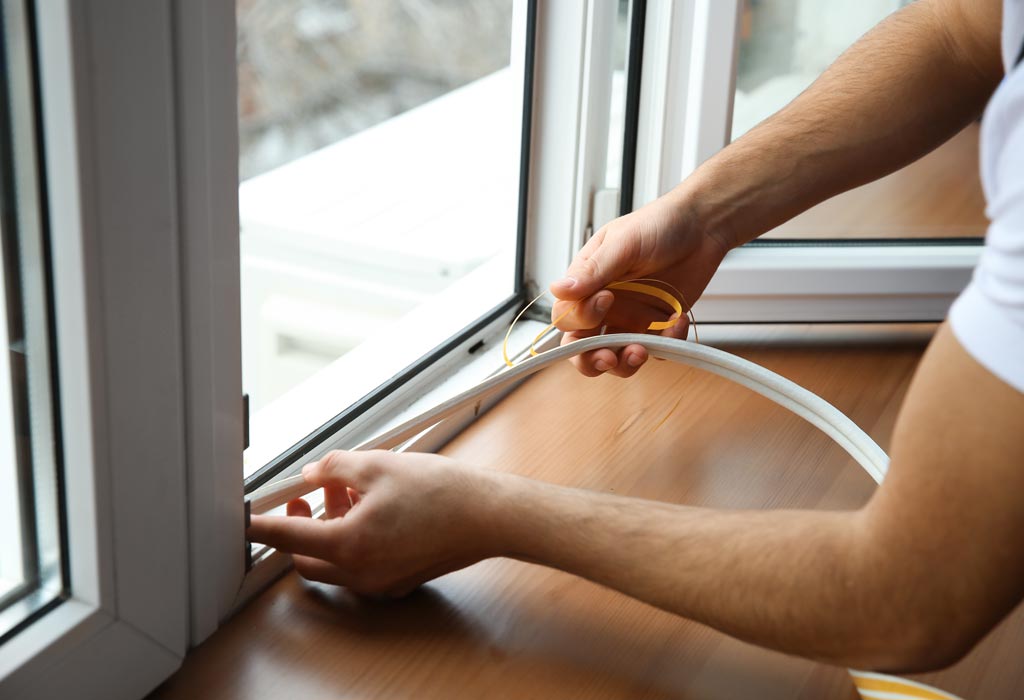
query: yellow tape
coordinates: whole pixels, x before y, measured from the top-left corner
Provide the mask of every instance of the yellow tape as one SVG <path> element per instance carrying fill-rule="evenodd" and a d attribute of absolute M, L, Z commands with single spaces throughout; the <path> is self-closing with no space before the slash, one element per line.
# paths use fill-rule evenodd
<path fill-rule="evenodd" d="M 899 678 L 891 677 L 880 678 L 878 674 L 872 677 L 851 674 L 858 691 L 881 692 L 894 695 L 911 700 L 951 700 L 957 697 L 943 691 L 931 688 L 920 683 L 905 681 Z M 871 697 L 861 693 L 861 697 Z"/>
<path fill-rule="evenodd" d="M 620 289 L 626 291 L 631 291 L 651 296 L 660 299 L 672 307 L 676 314 L 675 319 L 659 322 L 653 322 L 648 325 L 648 330 L 664 330 L 673 327 L 683 315 L 683 310 L 681 302 L 663 289 L 635 281 L 624 281 L 622 282 L 615 282 L 607 286 L 606 289 Z"/>
<path fill-rule="evenodd" d="M 641 278 L 630 280 L 614 282 L 604 288 L 611 290 L 616 289 L 638 293 L 656 298 L 664 302 L 674 310 L 675 316 L 669 320 L 651 322 L 646 330 L 657 331 L 673 328 L 684 313 L 683 303 L 687 305 L 685 312 L 689 317 L 694 333 L 694 339 L 699 342 L 695 319 L 683 295 L 672 285 L 664 281 L 650 278 Z M 544 296 L 547 292 L 542 292 L 524 307 L 516 316 L 506 332 L 502 347 L 503 360 L 508 367 L 515 366 L 508 355 L 507 346 L 513 328 L 525 311 Z M 580 302 L 576 302 L 566 311 L 556 318 L 538 334 L 531 343 L 529 351 L 531 356 L 537 356 L 536 344 L 563 319 L 576 309 Z M 664 284 L 677 294 L 678 298 L 661 288 L 648 283 Z"/>

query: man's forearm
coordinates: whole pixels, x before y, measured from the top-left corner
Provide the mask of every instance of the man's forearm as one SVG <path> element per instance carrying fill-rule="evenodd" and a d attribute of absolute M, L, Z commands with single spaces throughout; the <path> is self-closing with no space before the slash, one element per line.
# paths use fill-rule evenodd
<path fill-rule="evenodd" d="M 742 244 L 829 197 L 892 172 L 935 148 L 978 116 L 1003 75 L 999 55 L 999 2 L 995 0 L 919 0 L 887 19 L 852 46 L 818 80 L 788 106 L 713 157 L 665 198 L 696 218 L 700 227 L 722 238 L 731 247 Z"/>
<path fill-rule="evenodd" d="M 879 598 L 871 587 L 861 588 L 869 576 L 863 575 L 869 562 L 860 550 L 859 513 L 796 511 L 722 511 L 671 505 L 560 487 L 502 475 L 501 503 L 490 511 L 498 521 L 493 526 L 505 555 L 565 570 L 610 587 L 674 613 L 705 623 L 739 638 L 776 649 L 826 661 L 867 668 L 900 668 L 918 663 L 918 642 L 906 621 L 878 609 Z"/>

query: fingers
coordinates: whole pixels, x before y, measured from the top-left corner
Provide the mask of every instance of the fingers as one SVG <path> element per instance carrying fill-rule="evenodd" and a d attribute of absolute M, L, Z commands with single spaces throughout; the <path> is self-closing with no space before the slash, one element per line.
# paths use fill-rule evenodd
<path fill-rule="evenodd" d="M 286 506 L 286 512 L 288 516 L 300 517 L 304 517 L 308 518 L 312 517 L 312 513 L 310 505 L 302 498 L 291 500 Z"/>
<path fill-rule="evenodd" d="M 620 327 L 622 332 L 644 332 L 652 322 L 661 321 L 675 317 L 661 302 L 630 292 L 614 292 L 603 290 L 592 296 L 579 302 L 565 301 L 556 301 L 552 309 L 552 321 L 560 331 L 573 331 L 591 329 L 604 325 Z"/>
<path fill-rule="evenodd" d="M 621 349 L 617 354 L 617 362 L 615 367 L 608 371 L 608 373 L 621 378 L 627 378 L 633 376 L 649 358 L 649 354 L 646 348 L 638 344 L 631 344 Z M 611 329 L 608 332 L 618 332 Z"/>
<path fill-rule="evenodd" d="M 608 236 L 606 226 L 590 239 L 576 255 L 570 265 L 564 278 L 551 284 L 549 289 L 558 299 L 577 301 L 591 296 L 612 282 L 628 273 L 637 255 L 640 243 L 639 237 L 635 235 L 622 235 Z"/>
<path fill-rule="evenodd" d="M 321 487 L 337 487 L 340 500 L 347 503 L 348 499 L 344 492 L 346 486 L 358 491 L 364 491 L 367 484 L 378 471 L 377 467 L 381 461 L 387 459 L 391 452 L 377 450 L 357 451 L 333 450 L 318 461 L 304 466 L 302 472 L 304 479 L 311 485 Z"/>
<path fill-rule="evenodd" d="M 675 325 L 660 332 L 662 336 L 675 338 L 684 340 L 687 338 L 689 329 L 689 319 L 685 314 L 680 318 L 678 318 Z"/>
<path fill-rule="evenodd" d="M 353 452 L 334 449 L 318 461 L 305 466 L 302 471 L 304 479 L 311 485 L 322 487 L 325 493 L 325 515 L 329 519 L 345 516 L 360 499 L 360 494 L 377 473 L 380 462 L 390 456 L 391 452 L 376 450 Z"/>
<path fill-rule="evenodd" d="M 353 500 L 350 495 L 351 487 L 330 483 L 323 486 L 325 495 L 324 506 L 325 517 L 329 519 L 342 517 L 348 513 L 353 504 Z"/>
<path fill-rule="evenodd" d="M 551 284 L 548 288 L 556 298 L 575 301 L 586 298 L 605 286 L 610 280 L 602 284 L 595 281 L 599 275 L 594 275 L 595 271 L 600 271 L 600 263 L 590 260 L 602 245 L 607 233 L 602 229 L 590 239 L 586 243 L 576 255 L 570 265 L 565 277 Z"/>
<path fill-rule="evenodd" d="M 329 560 L 336 550 L 336 540 L 339 534 L 334 524 L 341 521 L 325 521 L 308 517 L 290 517 L 259 515 L 253 515 L 247 534 L 250 541 L 261 543 L 285 552 L 303 554 Z M 301 508 L 292 501 L 288 509 Z"/>
<path fill-rule="evenodd" d="M 618 356 L 614 351 L 606 348 L 600 348 L 571 358 L 570 361 L 582 375 L 589 377 L 596 377 L 618 365 Z M 600 334 L 600 329 L 592 329 L 564 333 L 560 345 L 565 345 L 578 340 Z"/>
<path fill-rule="evenodd" d="M 599 315 L 592 300 L 605 292 L 577 304 L 577 308 L 558 321 L 557 326 L 565 331 L 561 341 L 562 345 L 600 334 L 603 324 L 607 333 L 644 332 L 651 322 L 665 319 L 665 310 L 632 298 L 613 298 L 614 303 L 606 313 Z M 633 376 L 649 357 L 648 351 L 641 344 L 632 344 L 616 351 L 605 348 L 588 351 L 570 359 L 580 373 L 588 377 L 597 377 L 605 372 L 624 379 Z M 666 337 L 686 338 L 688 326 L 688 320 L 685 316 L 672 327 L 660 332 Z M 569 308 L 577 302 L 557 302 L 553 315 L 556 319 Z"/>
<path fill-rule="evenodd" d="M 615 351 L 608 348 L 601 348 L 581 354 L 570 359 L 580 373 L 588 377 L 595 377 L 605 373 L 622 378 L 632 377 L 648 359 L 649 354 L 646 348 L 638 344 L 632 344 Z M 565 333 L 562 340 L 563 345 L 578 340 L 582 337 L 593 337 L 597 332 L 583 332 Z M 608 328 L 608 332 L 624 332 L 623 329 Z"/>
<path fill-rule="evenodd" d="M 567 301 L 556 301 L 552 308 L 552 321 L 558 329 L 565 331 L 592 329 L 603 325 L 603 320 L 605 316 L 612 307 L 615 300 L 614 294 L 607 290 L 603 290 L 590 297 L 579 302 Z"/>
<path fill-rule="evenodd" d="M 314 557 L 301 555 L 292 555 L 293 563 L 296 570 L 304 579 L 341 586 L 350 587 L 352 582 L 350 575 L 335 564 Z"/>

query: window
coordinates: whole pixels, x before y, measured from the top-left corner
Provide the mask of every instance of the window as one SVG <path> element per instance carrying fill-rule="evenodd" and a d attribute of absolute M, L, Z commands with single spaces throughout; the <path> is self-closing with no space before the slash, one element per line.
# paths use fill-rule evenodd
<path fill-rule="evenodd" d="M 365 358 L 364 348 L 373 347 L 382 371 L 392 372 L 403 365 L 383 356 L 381 343 L 372 337 L 278 400 L 283 407 L 293 396 L 304 395 L 307 399 L 287 414 L 271 405 L 253 417 L 251 433 L 254 448 L 265 425 L 275 429 L 288 419 L 297 427 L 293 434 L 254 460 L 247 452 L 247 493 L 277 476 L 293 474 L 305 462 L 334 447 L 350 447 L 396 423 L 402 414 L 414 415 L 503 368 L 500 344 L 509 323 L 521 304 L 562 273 L 597 217 L 599 193 L 618 186 L 620 174 L 632 171 L 630 161 L 622 157 L 630 128 L 625 117 L 630 83 L 625 64 L 638 59 L 638 44 L 627 44 L 627 29 L 642 25 L 643 14 L 633 15 L 635 2 L 512 3 L 511 66 L 473 82 L 309 156 L 311 160 L 337 153 L 365 153 L 351 147 L 380 133 L 395 134 L 388 139 L 422 139 L 421 118 L 459 100 L 459 112 L 478 115 L 482 93 L 522 70 L 521 95 L 510 111 L 527 119 L 515 136 L 517 185 L 509 177 L 494 190 L 504 199 L 516 192 L 515 211 L 501 218 L 508 208 L 464 177 L 491 177 L 500 161 L 490 157 L 485 168 L 445 170 L 435 198 L 442 202 L 464 189 L 490 210 L 460 225 L 473 232 L 481 220 L 510 232 L 512 222 L 518 229 L 514 269 L 498 255 L 483 267 L 492 281 L 503 283 L 504 268 L 513 273 L 512 304 L 503 303 L 481 317 L 472 333 L 463 332 L 434 351 L 404 324 L 394 344 L 402 344 L 409 353 L 403 383 L 383 382 L 369 394 L 359 395 L 374 386 L 366 377 L 349 377 L 354 358 Z M 430 313 L 429 331 L 441 342 L 458 329 L 459 307 L 451 300 L 441 305 L 428 298 L 422 304 Z M 254 550 L 255 566 L 247 578 L 243 596 L 287 562 L 264 550 Z M 418 450 L 435 447 L 476 416 L 471 409 L 416 440 Z M 512 351 L 524 350 L 545 323 L 526 319 L 513 336 Z M 465 123 L 452 138 L 449 157 L 457 161 L 471 131 L 481 126 Z M 408 196 L 386 182 L 375 186 L 381 196 Z M 350 247 L 330 251 L 343 271 Z M 285 208 L 293 203 L 278 187 L 259 200 L 274 195 Z M 346 378 L 346 390 L 332 390 L 329 375 Z M 290 447 L 290 442 L 315 427 L 318 414 L 325 425 Z M 345 161 L 331 166 L 332 177 L 345 179 Z M 617 205 L 613 190 L 604 216 L 615 216 Z M 244 239 L 247 182 L 243 182 L 241 197 Z M 288 174 L 299 159 L 264 177 Z M 480 301 L 489 300 L 474 284 L 470 293 Z M 369 153 L 391 153 L 378 142 Z M 473 272 L 450 288 L 471 282 Z M 433 236 L 434 227 L 416 223 Z M 489 307 L 484 303 L 473 312 L 478 315 Z M 408 153 L 431 152 L 411 146 Z M 488 126 L 481 133 L 490 141 Z M 272 457 L 266 467 L 255 466 Z M 445 139 L 444 129 L 433 129 Z M 302 292 L 299 284 L 290 293 Z"/>
<path fill-rule="evenodd" d="M 169 9 L 101 3 L 36 3 L 2 1 L 3 123 L 0 133 L 4 317 L 3 414 L 14 420 L 14 444 L 6 421 L 0 424 L 0 456 L 8 479 L 11 451 L 15 453 L 19 500 L 23 595 L 4 611 L 4 636 L 0 641 L 0 697 L 61 698 L 91 692 L 95 697 L 142 696 L 181 663 L 189 636 L 190 604 L 188 543 L 183 342 L 180 329 L 194 320 L 182 314 L 174 107 L 175 86 L 168 68 L 174 51 Z M 238 553 L 242 527 L 241 504 L 222 508 Z M 9 531 L 0 535 L 7 552 Z"/>
<path fill-rule="evenodd" d="M 244 471 L 250 485 L 261 483 L 313 441 L 322 425 L 335 432 L 343 422 L 335 418 L 369 394 L 389 391 L 405 371 L 481 319 L 510 308 L 519 291 L 517 267 L 526 35 L 526 3 L 501 0 L 473 3 L 400 2 L 340 3 L 309 0 L 284 4 L 271 0 L 241 0 L 237 3 L 243 378 L 251 413 Z"/>
<path fill-rule="evenodd" d="M 231 3 L 93 3 L 2 0 L 7 123 L 1 125 L 3 286 L 0 382 L 1 575 L 9 594 L 28 583 L 60 600 L 1 641 L 0 697 L 76 695 L 86 677 L 99 696 L 142 695 L 175 669 L 184 655 L 285 564 L 270 555 L 245 571 L 244 493 L 335 447 L 348 446 L 500 369 L 500 338 L 522 303 L 560 276 L 589 233 L 617 211 L 616 196 L 628 210 L 666 191 L 731 137 L 736 86 L 753 92 L 759 83 L 736 68 L 760 33 L 743 34 L 745 6 L 736 0 L 547 2 L 496 0 L 478 3 L 241 0 Z M 969 275 L 977 245 L 908 245 L 894 238 L 888 245 L 814 246 L 799 242 L 734 251 L 709 288 L 696 313 L 700 320 L 918 320 L 938 318 Z M 474 417 L 472 410 L 421 442 L 434 447 Z M 243 456 L 243 385 L 251 396 L 251 445 Z M 515 350 L 537 333 L 523 329 Z"/>
<path fill-rule="evenodd" d="M 0 436 L 0 640 L 8 638 L 61 600 L 66 587 L 66 569 L 63 561 L 59 456 L 54 443 L 54 404 L 51 379 L 48 297 L 44 243 L 40 235 L 40 205 L 35 180 L 38 167 L 29 137 L 33 115 L 31 79 L 25 57 L 16 47 L 24 35 L 18 14 L 7 12 L 2 36 L 4 69 L 0 75 L 0 279 Z"/>

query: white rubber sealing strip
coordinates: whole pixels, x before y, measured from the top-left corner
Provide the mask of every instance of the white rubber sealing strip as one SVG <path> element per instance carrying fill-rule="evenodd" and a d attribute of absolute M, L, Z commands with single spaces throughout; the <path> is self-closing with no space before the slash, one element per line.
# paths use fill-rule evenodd
<path fill-rule="evenodd" d="M 632 344 L 644 345 L 651 356 L 692 366 L 723 377 L 744 386 L 786 408 L 821 430 L 844 449 L 878 484 L 887 472 L 889 460 L 884 451 L 848 417 L 819 396 L 761 366 L 713 347 L 666 337 L 643 334 L 611 334 L 579 340 L 530 358 L 492 377 L 406 422 L 358 446 L 356 450 L 391 449 L 472 404 L 555 363 L 591 350 L 602 348 L 616 349 Z M 314 490 L 300 474 L 270 483 L 254 491 L 250 497 L 251 513 L 264 513 Z M 896 677 L 852 671 L 854 678 L 873 678 L 890 680 L 901 685 L 901 692 L 893 694 L 857 688 L 863 698 L 933 698 L 937 695 L 952 700 L 960 700 L 956 696 Z"/>
<path fill-rule="evenodd" d="M 758 393 L 793 412 L 819 429 L 835 441 L 878 483 L 887 472 L 888 458 L 878 445 L 848 417 L 820 397 L 792 382 L 758 365 L 713 347 L 666 337 L 643 334 L 612 334 L 583 339 L 530 358 L 388 431 L 356 447 L 357 450 L 391 449 L 462 409 L 513 383 L 521 380 L 555 363 L 590 350 L 601 348 L 617 349 L 632 344 L 644 345 L 651 356 L 692 366 L 729 379 Z M 263 513 L 314 490 L 299 474 L 270 483 L 250 494 L 251 513 Z"/>

